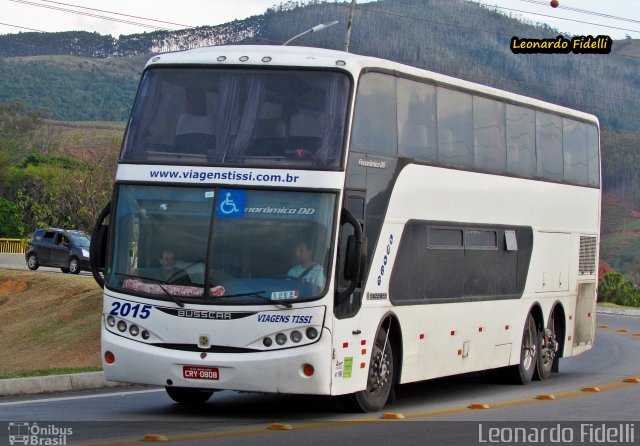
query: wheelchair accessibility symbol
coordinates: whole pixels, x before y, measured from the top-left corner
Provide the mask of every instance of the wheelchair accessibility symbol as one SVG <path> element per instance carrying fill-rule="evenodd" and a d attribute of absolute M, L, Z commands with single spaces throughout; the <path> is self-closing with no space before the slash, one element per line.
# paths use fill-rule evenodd
<path fill-rule="evenodd" d="M 244 216 L 244 211 L 246 196 L 246 191 L 238 190 L 221 190 L 219 197 L 218 204 L 216 208 L 216 215 L 220 217 L 233 218 L 239 218 Z"/>

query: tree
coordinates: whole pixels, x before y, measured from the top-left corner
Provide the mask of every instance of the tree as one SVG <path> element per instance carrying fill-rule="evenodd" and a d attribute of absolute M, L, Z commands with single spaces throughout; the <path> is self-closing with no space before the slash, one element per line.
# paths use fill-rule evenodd
<path fill-rule="evenodd" d="M 599 301 L 609 302 L 620 305 L 631 306 L 640 306 L 640 289 L 635 288 L 632 283 L 626 280 L 622 274 L 615 272 L 607 272 L 600 278 L 598 286 L 598 295 Z"/>
<path fill-rule="evenodd" d="M 4 198 L 0 198 L 0 238 L 18 238 L 25 235 L 25 227 L 21 220 L 20 210 L 16 204 Z"/>
<path fill-rule="evenodd" d="M 31 137 L 34 131 L 42 126 L 42 121 L 46 113 L 42 110 L 28 111 L 26 106 L 20 102 L 13 102 L 11 103 L 0 103 L 0 152 L 8 153 L 11 162 L 16 163 L 22 161 L 31 150 Z"/>
<path fill-rule="evenodd" d="M 69 157 L 55 156 L 30 155 L 24 165 L 15 176 L 16 188 L 16 204 L 23 222 L 29 231 L 41 227 L 58 227 L 70 229 L 80 229 L 90 232 L 100 211 L 109 200 L 115 175 L 116 157 L 107 155 L 86 161 L 79 161 Z"/>

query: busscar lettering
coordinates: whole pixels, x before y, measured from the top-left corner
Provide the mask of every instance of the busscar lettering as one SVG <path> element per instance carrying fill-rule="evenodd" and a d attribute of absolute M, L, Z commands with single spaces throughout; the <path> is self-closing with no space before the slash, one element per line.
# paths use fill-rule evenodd
<path fill-rule="evenodd" d="M 579 54 L 608 54 L 611 52 L 613 41 L 610 36 L 600 35 L 594 38 L 592 35 L 584 36 L 576 36 L 570 39 L 570 40 L 560 35 L 552 39 L 537 39 L 512 37 L 510 45 L 511 51 L 515 54 L 531 54 L 535 53 L 554 54 L 566 54 L 570 53 Z"/>
<path fill-rule="evenodd" d="M 196 318 L 206 319 L 225 320 L 231 320 L 231 313 L 221 312 L 208 311 L 198 310 L 179 310 L 177 314 L 179 317 Z"/>

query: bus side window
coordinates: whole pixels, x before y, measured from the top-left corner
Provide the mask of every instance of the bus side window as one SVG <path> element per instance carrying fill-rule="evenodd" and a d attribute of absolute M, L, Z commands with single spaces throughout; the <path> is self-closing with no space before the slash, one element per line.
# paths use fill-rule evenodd
<path fill-rule="evenodd" d="M 536 147 L 537 169 L 537 176 L 545 180 L 560 181 L 564 180 L 563 165 L 562 130 L 562 118 L 554 115 L 537 111 L 536 114 Z"/>
<path fill-rule="evenodd" d="M 406 155 L 412 158 L 419 159 L 423 158 L 427 148 L 427 143 L 428 139 L 426 126 L 419 124 L 407 124 L 401 131 L 399 135 L 399 150 L 401 155 Z"/>
<path fill-rule="evenodd" d="M 513 175 L 520 176 L 526 178 L 534 178 L 536 171 L 535 138 L 535 111 L 508 104 L 506 107 L 506 130 L 507 152 L 507 173 Z"/>
<path fill-rule="evenodd" d="M 438 87 L 437 92 L 438 97 L 437 106 L 438 150 L 438 160 L 442 165 L 470 168 L 474 168 L 473 137 L 472 96 L 469 94 Z"/>
<path fill-rule="evenodd" d="M 585 124 L 565 118 L 563 118 L 563 143 L 564 165 L 564 177 L 565 181 L 575 184 L 582 185 L 588 185 L 588 151 L 587 128 Z"/>
<path fill-rule="evenodd" d="M 477 170 L 501 174 L 506 173 L 506 157 L 505 116 L 505 104 L 497 101 L 476 96 L 473 96 L 473 103 L 474 137 L 474 165 Z"/>
<path fill-rule="evenodd" d="M 398 77 L 396 86 L 397 90 L 397 122 L 399 143 L 398 148 L 399 156 L 404 156 L 421 161 L 437 161 L 436 122 L 436 90 L 435 86 Z"/>
<path fill-rule="evenodd" d="M 367 73 L 362 77 L 358 87 L 352 136 L 352 151 L 362 152 L 379 155 L 397 156 L 397 134 L 395 77 L 378 73 Z"/>
<path fill-rule="evenodd" d="M 587 142 L 588 146 L 587 150 L 588 158 L 588 185 L 594 187 L 600 187 L 600 169 L 599 146 L 599 141 L 598 128 L 592 124 L 587 127 Z"/>

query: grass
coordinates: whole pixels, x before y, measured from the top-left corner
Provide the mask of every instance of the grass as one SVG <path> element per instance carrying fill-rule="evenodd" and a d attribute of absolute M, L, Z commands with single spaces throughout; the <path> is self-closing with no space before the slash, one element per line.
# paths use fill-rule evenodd
<path fill-rule="evenodd" d="M 89 372 L 102 371 L 102 367 L 80 367 L 76 368 L 55 368 L 25 371 L 5 372 L 0 372 L 0 379 L 6 379 L 30 377 L 34 377 L 56 375 L 71 374 Z"/>
<path fill-rule="evenodd" d="M 609 302 L 597 302 L 597 306 L 599 307 L 610 308 L 629 309 L 633 309 L 637 310 L 639 308 L 637 307 L 625 306 L 616 304 Z"/>
<path fill-rule="evenodd" d="M 102 309 L 102 291 L 90 276 L 75 276 L 63 274 L 44 274 L 37 272 L 0 270 L 0 355 L 0 378 L 8 378 L 100 370 L 100 324 Z"/>

